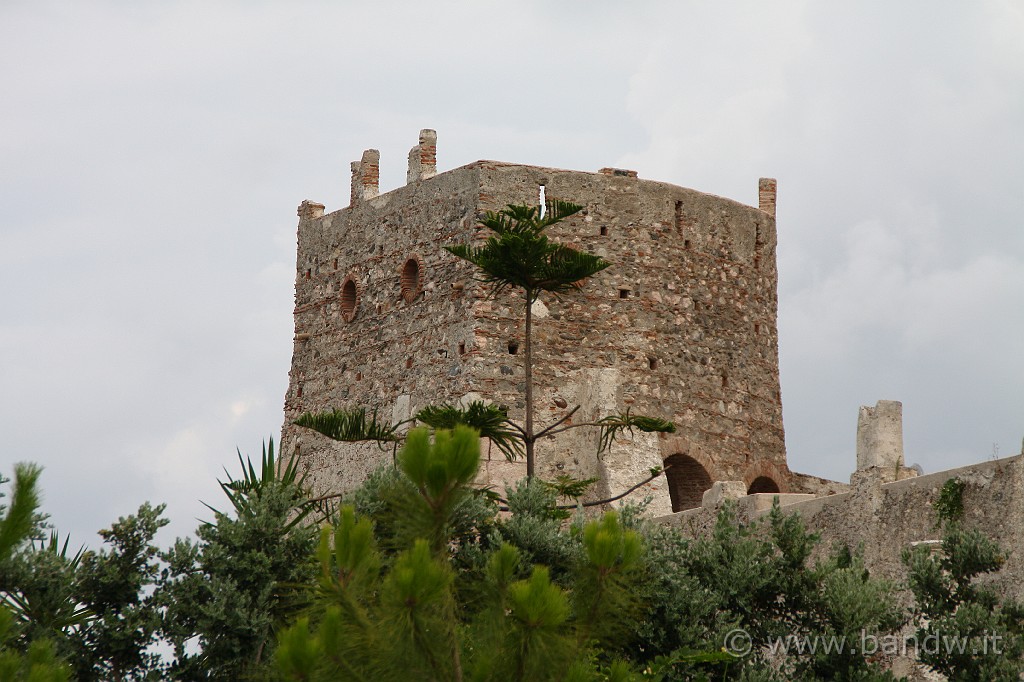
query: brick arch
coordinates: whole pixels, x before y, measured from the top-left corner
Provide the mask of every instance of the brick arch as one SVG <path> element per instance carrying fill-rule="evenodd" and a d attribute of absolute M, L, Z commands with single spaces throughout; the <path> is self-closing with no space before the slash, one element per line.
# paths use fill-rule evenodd
<path fill-rule="evenodd" d="M 664 459 L 665 468 L 665 475 L 670 495 L 673 512 L 700 507 L 702 502 L 703 493 L 711 487 L 713 482 L 710 473 L 700 462 L 686 454 L 676 453 Z"/>
<path fill-rule="evenodd" d="M 747 494 L 764 493 L 780 493 L 786 491 L 789 473 L 770 463 L 764 462 L 756 466 L 748 469 L 743 479 L 747 487 Z"/>

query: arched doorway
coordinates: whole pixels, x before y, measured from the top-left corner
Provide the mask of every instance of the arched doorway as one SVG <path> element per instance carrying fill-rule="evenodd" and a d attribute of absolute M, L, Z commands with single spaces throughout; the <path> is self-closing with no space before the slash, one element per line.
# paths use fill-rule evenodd
<path fill-rule="evenodd" d="M 751 483 L 746 494 L 767 493 L 781 493 L 780 489 L 777 483 L 769 477 L 765 476 L 759 476 Z"/>
<path fill-rule="evenodd" d="M 674 454 L 664 460 L 666 477 L 670 495 L 673 512 L 700 507 L 702 502 L 703 493 L 712 486 L 712 480 L 706 469 L 694 459 L 684 454 Z"/>

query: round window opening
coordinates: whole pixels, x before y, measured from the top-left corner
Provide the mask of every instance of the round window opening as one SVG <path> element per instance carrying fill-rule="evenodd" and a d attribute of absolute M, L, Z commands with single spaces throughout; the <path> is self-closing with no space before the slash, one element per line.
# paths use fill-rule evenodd
<path fill-rule="evenodd" d="M 409 258 L 404 264 L 401 275 L 401 296 L 407 303 L 411 303 L 419 295 L 421 288 L 420 282 L 421 272 L 419 261 L 415 258 Z"/>
<path fill-rule="evenodd" d="M 353 278 L 349 276 L 342 285 L 340 299 L 340 305 L 343 318 L 346 322 L 352 321 L 355 317 L 359 302 L 357 285 Z"/>

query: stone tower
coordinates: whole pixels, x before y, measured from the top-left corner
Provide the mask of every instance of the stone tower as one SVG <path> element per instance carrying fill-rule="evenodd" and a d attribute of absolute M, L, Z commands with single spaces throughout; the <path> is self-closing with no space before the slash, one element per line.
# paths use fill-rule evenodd
<path fill-rule="evenodd" d="M 380 195 L 377 150 L 368 150 L 352 165 L 351 205 L 325 214 L 323 205 L 307 201 L 299 207 L 294 352 L 285 407 L 282 452 L 298 452 L 317 492 L 340 492 L 359 484 L 372 469 L 391 461 L 393 451 L 370 444 L 339 444 L 290 424 L 301 412 L 367 405 L 385 419 L 404 420 L 426 405 L 480 399 L 507 405 L 513 418 L 523 417 L 522 299 L 510 293 L 492 298 L 470 265 L 447 253 L 441 246 L 486 238 L 478 217 L 511 203 L 537 204 L 539 193 L 584 205 L 584 210 L 549 230 L 552 238 L 605 258 L 613 265 L 583 284 L 581 291 L 535 303 L 535 349 L 536 423 L 542 426 L 580 404 L 574 419 L 587 421 L 624 410 L 674 420 L 676 434 L 638 434 L 597 458 L 597 429 L 577 429 L 537 443 L 538 476 L 598 477 L 593 495 L 617 494 L 648 476 L 650 468 L 671 462 L 672 468 L 633 495 L 653 497 L 652 514 L 699 506 L 702 494 L 716 480 L 743 480 L 751 492 L 785 492 L 794 485 L 785 458 L 778 366 L 775 180 L 760 180 L 758 208 L 665 183 L 639 179 L 634 171 L 605 168 L 595 174 L 482 160 L 438 175 L 434 131 L 424 130 L 410 154 L 407 185 Z M 481 483 L 498 484 L 524 476 L 525 463 L 510 464 L 484 444 Z"/>

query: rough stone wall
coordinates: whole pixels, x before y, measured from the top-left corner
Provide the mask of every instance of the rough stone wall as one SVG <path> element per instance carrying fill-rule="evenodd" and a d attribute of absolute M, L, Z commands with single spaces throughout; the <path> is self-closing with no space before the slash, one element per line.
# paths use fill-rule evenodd
<path fill-rule="evenodd" d="M 579 292 L 558 299 L 547 297 L 534 329 L 538 417 L 550 422 L 563 412 L 560 403 L 583 405 L 576 419 L 588 420 L 626 409 L 675 421 L 679 432 L 666 438 L 644 437 L 615 447 L 600 460 L 596 458 L 596 433 L 581 428 L 558 442 L 538 445 L 538 474 L 546 479 L 560 473 L 601 478 L 605 486 L 595 494 L 617 493 L 644 478 L 649 468 L 678 453 L 689 457 L 714 479 L 752 480 L 766 475 L 788 489 L 778 376 L 776 311 L 775 220 L 771 214 L 729 200 L 607 169 L 598 174 L 481 162 L 482 208 L 494 210 L 508 203 L 535 202 L 540 184 L 548 195 L 584 204 L 585 210 L 551 229 L 553 238 L 612 261 L 612 266 L 584 283 Z M 506 298 L 480 301 L 476 308 L 478 346 L 499 351 L 483 353 L 473 371 L 475 389 L 498 401 L 521 409 L 522 366 L 507 354 L 508 342 L 522 342 L 522 302 Z M 655 495 L 654 511 L 671 508 L 664 476 L 636 495 Z"/>
<path fill-rule="evenodd" d="M 384 418 L 404 419 L 426 404 L 479 397 L 508 406 L 515 418 L 523 418 L 523 301 L 511 293 L 495 298 L 474 278 L 475 270 L 440 247 L 488 236 L 476 226 L 479 214 L 512 203 L 536 204 L 542 184 L 547 196 L 583 203 L 585 210 L 551 230 L 554 238 L 612 261 L 612 266 L 559 300 L 546 295 L 535 307 L 535 369 L 537 421 L 542 427 L 577 404 L 576 423 L 626 410 L 674 420 L 679 430 L 671 436 L 640 435 L 622 440 L 600 459 L 596 457 L 597 429 L 577 429 L 538 444 L 538 474 L 547 479 L 563 473 L 602 480 L 593 494 L 620 493 L 670 457 L 706 473 L 707 481 L 768 479 L 784 491 L 792 487 L 784 449 L 777 352 L 774 181 L 760 183 L 760 209 L 672 185 L 638 179 L 635 173 L 613 169 L 587 173 L 483 161 L 439 175 L 432 175 L 436 138 L 426 130 L 410 154 L 409 185 L 378 196 L 376 154 L 371 150 L 353 165 L 353 205 L 326 215 L 308 201 L 300 208 L 295 311 L 296 334 L 283 437 L 284 452 L 298 447 L 319 491 L 350 489 L 393 454 L 372 445 L 341 446 L 289 423 L 302 412 L 365 404 L 378 409 Z M 497 484 L 523 476 L 525 469 L 485 450 L 481 482 Z M 634 495 L 653 495 L 652 513 L 672 511 L 668 478 L 661 476 Z M 414 258 L 421 278 L 410 301 L 402 294 L 403 267 Z"/>
<path fill-rule="evenodd" d="M 469 167 L 367 199 L 357 197 L 352 206 L 324 215 L 299 215 L 294 346 L 282 439 L 285 453 L 298 448 L 316 489 L 324 493 L 349 489 L 359 484 L 371 470 L 392 458 L 392 451 L 369 444 L 343 446 L 290 423 L 302 412 L 363 405 L 377 409 L 384 420 L 404 420 L 425 404 L 456 400 L 471 390 L 464 371 L 465 347 L 460 355 L 460 344 L 472 339 L 471 298 L 463 288 L 455 288 L 457 262 L 438 245 L 470 239 L 476 222 L 477 170 Z M 341 290 L 348 280 L 354 282 L 358 303 L 350 322 L 344 319 Z M 402 273 L 409 259 L 416 261 L 420 275 L 407 301 L 402 289 Z"/>

